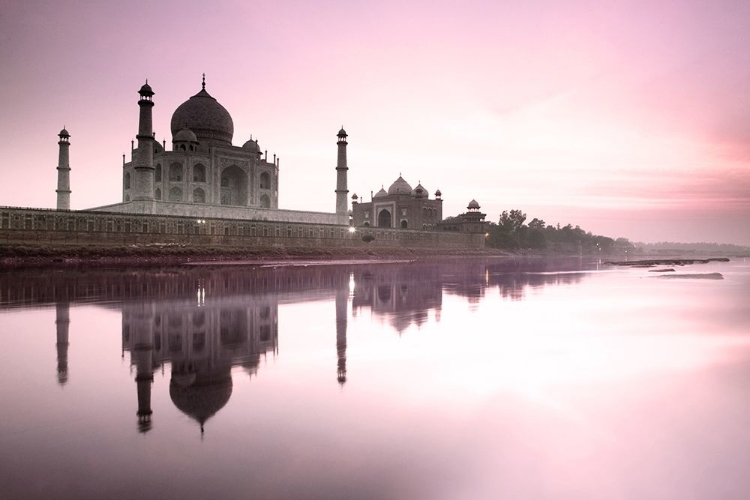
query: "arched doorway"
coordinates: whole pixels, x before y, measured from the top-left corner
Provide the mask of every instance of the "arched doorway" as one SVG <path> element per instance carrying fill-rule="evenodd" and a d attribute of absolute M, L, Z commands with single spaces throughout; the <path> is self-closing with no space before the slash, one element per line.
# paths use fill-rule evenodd
<path fill-rule="evenodd" d="M 263 208 L 270 208 L 270 198 L 267 194 L 263 194 L 260 199 L 260 207 Z"/>
<path fill-rule="evenodd" d="M 400 224 L 401 229 L 407 229 L 408 226 L 408 222 L 406 220 L 402 220 Z"/>
<path fill-rule="evenodd" d="M 378 227 L 388 228 L 392 228 L 392 217 L 390 211 L 386 209 L 382 209 L 378 215 Z"/>
<path fill-rule="evenodd" d="M 222 205 L 247 206 L 247 176 L 238 166 L 231 166 L 222 170 L 221 177 L 221 196 L 220 200 Z"/>

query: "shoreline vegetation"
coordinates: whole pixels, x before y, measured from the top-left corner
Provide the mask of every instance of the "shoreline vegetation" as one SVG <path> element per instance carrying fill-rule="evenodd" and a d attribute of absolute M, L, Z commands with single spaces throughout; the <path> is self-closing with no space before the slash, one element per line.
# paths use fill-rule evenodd
<path fill-rule="evenodd" d="M 535 218 L 526 224 L 526 214 L 519 210 L 502 211 L 498 223 L 491 222 L 486 225 L 485 249 L 394 248 L 362 247 L 353 248 L 262 246 L 254 247 L 210 247 L 170 243 L 111 246 L 81 245 L 44 246 L 40 245 L 0 245 L 0 268 L 53 266 L 146 266 L 209 263 L 228 265 L 266 265 L 270 263 L 286 263 L 290 265 L 301 265 L 305 262 L 321 263 L 346 262 L 350 263 L 381 262 L 396 259 L 403 261 L 434 258 L 486 257 L 533 258 L 587 257 L 601 260 L 611 258 L 603 264 L 634 267 L 675 266 L 719 260 L 728 261 L 728 257 L 750 257 L 750 248 L 737 245 L 709 243 L 634 243 L 626 238 L 613 238 L 593 234 L 570 224 L 563 226 L 546 224 L 543 220 Z"/>
<path fill-rule="evenodd" d="M 0 268 L 36 267 L 43 266 L 137 266 L 199 264 L 203 263 L 229 265 L 266 265 L 270 263 L 286 262 L 292 265 L 305 265 L 328 262 L 357 263 L 393 261 L 406 261 L 435 258 L 461 258 L 465 257 L 494 258 L 547 258 L 578 257 L 599 258 L 603 256 L 601 251 L 587 252 L 524 249 L 508 250 L 488 247 L 482 250 L 454 250 L 421 248 L 360 248 L 270 247 L 212 247 L 165 244 L 161 245 L 99 246 L 63 246 L 53 247 L 12 245 L 0 246 Z M 730 261 L 727 257 L 696 258 L 692 252 L 682 252 L 668 258 L 653 258 L 645 260 L 633 260 L 634 254 L 609 252 L 608 257 L 619 257 L 623 259 L 603 261 L 605 265 L 638 267 L 677 266 L 714 261 Z"/>

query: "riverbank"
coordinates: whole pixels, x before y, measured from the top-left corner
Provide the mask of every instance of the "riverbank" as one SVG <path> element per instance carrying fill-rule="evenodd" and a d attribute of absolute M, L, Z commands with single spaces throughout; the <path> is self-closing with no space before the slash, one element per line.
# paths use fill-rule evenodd
<path fill-rule="evenodd" d="M 261 264 L 267 261 L 296 260 L 356 260 L 411 259 L 433 257 L 458 257 L 467 256 L 476 257 L 513 256 L 511 253 L 494 249 L 474 250 L 421 249 L 403 248 L 357 248 L 275 247 L 227 247 L 217 248 L 176 245 L 135 245 L 119 247 L 82 246 L 47 247 L 29 246 L 0 246 L 0 268 L 12 268 L 34 266 L 78 266 L 82 265 L 131 266 L 168 265 L 218 262 L 229 263 L 240 262 L 250 264 Z"/>

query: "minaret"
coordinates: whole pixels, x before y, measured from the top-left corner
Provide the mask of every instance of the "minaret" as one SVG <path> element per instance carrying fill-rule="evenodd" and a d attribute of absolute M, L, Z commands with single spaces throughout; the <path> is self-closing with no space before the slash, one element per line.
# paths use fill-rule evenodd
<path fill-rule="evenodd" d="M 335 302 L 336 324 L 336 338 L 337 356 L 338 360 L 337 365 L 337 379 L 342 388 L 346 381 L 346 359 L 347 337 L 347 312 L 348 296 L 349 290 L 346 288 L 341 288 L 336 291 Z"/>
<path fill-rule="evenodd" d="M 70 210 L 70 178 L 69 155 L 69 141 L 70 135 L 64 127 L 59 134 L 59 157 L 57 169 L 58 171 L 58 186 L 56 191 L 57 195 L 57 210 Z"/>
<path fill-rule="evenodd" d="M 153 147 L 154 140 L 152 126 L 152 109 L 154 105 L 152 98 L 154 93 L 146 81 L 139 91 L 140 98 L 138 104 L 140 108 L 139 121 L 139 129 L 136 138 L 138 141 L 137 156 L 134 168 L 135 172 L 133 200 L 139 200 L 154 201 L 154 180 Z"/>
<path fill-rule="evenodd" d="M 70 322 L 69 315 L 69 303 L 65 302 L 58 302 L 56 305 L 56 337 L 58 383 L 63 386 L 68 380 L 68 357 L 69 335 L 69 326 Z"/>
<path fill-rule="evenodd" d="M 341 218 L 340 223 L 344 224 L 347 219 L 347 196 L 348 192 L 347 183 L 347 173 L 348 169 L 347 162 L 347 134 L 342 125 L 341 129 L 337 135 L 338 155 L 336 168 L 337 174 L 336 201 L 336 214 Z"/>

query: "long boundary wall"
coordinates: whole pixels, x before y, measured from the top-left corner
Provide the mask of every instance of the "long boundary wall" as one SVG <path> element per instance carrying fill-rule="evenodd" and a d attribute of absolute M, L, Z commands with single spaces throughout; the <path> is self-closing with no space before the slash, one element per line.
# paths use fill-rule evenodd
<path fill-rule="evenodd" d="M 373 228 L 358 228 L 353 232 L 343 225 L 210 218 L 200 219 L 189 217 L 110 213 L 95 211 L 71 211 L 10 207 L 0 207 L 0 245 L 38 245 L 47 246 L 80 245 L 121 246 L 127 245 L 172 244 L 218 247 L 317 247 L 340 248 L 347 247 L 461 249 L 482 249 L 485 243 L 484 234 Z M 365 235 L 370 235 L 375 239 L 369 242 L 362 241 Z"/>

